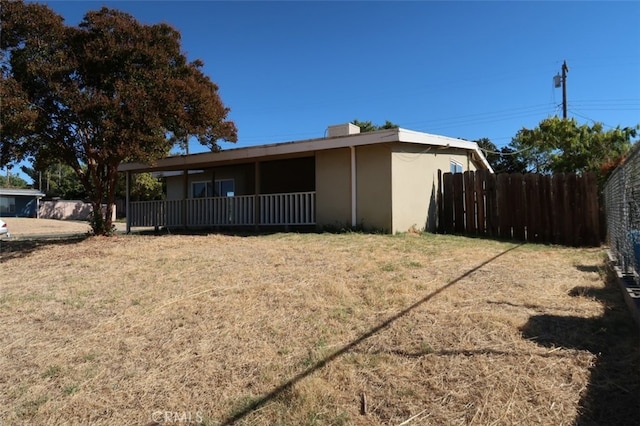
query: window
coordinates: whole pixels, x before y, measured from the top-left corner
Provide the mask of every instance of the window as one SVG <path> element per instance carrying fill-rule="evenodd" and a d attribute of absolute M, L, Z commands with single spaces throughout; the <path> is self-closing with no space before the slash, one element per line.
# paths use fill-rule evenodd
<path fill-rule="evenodd" d="M 223 197 L 234 196 L 235 187 L 233 179 L 215 180 L 215 191 L 211 181 L 206 181 L 192 182 L 192 198 L 218 197 L 222 196 Z"/>
<path fill-rule="evenodd" d="M 465 170 L 463 170 L 463 165 L 460 163 L 454 160 L 451 160 L 450 163 L 450 172 L 453 174 L 457 173 L 461 173 Z"/>
<path fill-rule="evenodd" d="M 224 180 L 216 180 L 215 185 L 216 183 L 216 196 L 234 196 L 234 179 L 226 179 Z"/>
<path fill-rule="evenodd" d="M 15 197 L 0 197 L 0 213 L 15 213 Z"/>
<path fill-rule="evenodd" d="M 212 182 L 192 182 L 192 198 L 203 198 L 212 196 Z"/>

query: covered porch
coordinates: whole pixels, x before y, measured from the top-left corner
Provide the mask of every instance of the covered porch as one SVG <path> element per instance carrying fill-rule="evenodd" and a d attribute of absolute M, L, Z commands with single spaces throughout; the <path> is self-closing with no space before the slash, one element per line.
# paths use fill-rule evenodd
<path fill-rule="evenodd" d="M 156 166 L 150 171 L 166 180 L 166 191 L 164 199 L 156 201 L 134 201 L 127 198 L 127 231 L 134 227 L 177 228 L 259 228 L 279 226 L 315 226 L 316 220 L 315 156 L 302 156 L 272 157 L 250 162 L 242 161 L 200 163 L 187 168 L 166 167 L 162 171 Z M 127 171 L 127 194 L 130 193 L 131 172 Z"/>

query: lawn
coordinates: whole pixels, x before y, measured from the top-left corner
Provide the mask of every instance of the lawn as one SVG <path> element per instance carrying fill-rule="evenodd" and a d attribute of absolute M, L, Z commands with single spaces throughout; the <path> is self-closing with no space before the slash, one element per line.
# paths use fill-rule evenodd
<path fill-rule="evenodd" d="M 88 221 L 80 221 L 32 218 L 3 217 L 2 220 L 6 222 L 13 239 L 30 239 L 35 237 L 42 238 L 55 238 L 86 235 L 91 229 Z M 124 231 L 125 227 L 125 223 L 116 223 L 115 225 L 119 231 Z M 142 230 L 141 227 L 136 229 Z"/>
<path fill-rule="evenodd" d="M 640 338 L 618 288 L 604 267 L 604 250 L 528 245 L 441 235 L 276 234 L 255 236 L 199 235 L 139 235 L 44 241 L 0 241 L 0 345 L 0 424 L 245 424 L 249 425 L 346 424 L 363 425 L 542 424 L 633 424 L 640 416 Z"/>

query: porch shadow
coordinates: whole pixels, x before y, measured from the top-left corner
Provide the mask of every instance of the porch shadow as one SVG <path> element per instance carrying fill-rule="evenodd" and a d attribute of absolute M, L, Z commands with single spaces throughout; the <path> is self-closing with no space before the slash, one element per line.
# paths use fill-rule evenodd
<path fill-rule="evenodd" d="M 257 230 L 254 227 L 230 227 L 226 228 L 222 227 L 184 228 L 170 228 L 162 227 L 157 230 L 151 229 L 132 230 L 129 234 L 152 236 L 177 235 L 188 235 L 205 236 L 215 234 L 215 235 L 238 236 L 246 237 L 251 236 L 270 235 L 284 232 L 307 233 L 321 233 L 315 227 L 303 226 L 291 226 L 287 228 L 276 226 Z"/>
<path fill-rule="evenodd" d="M 361 225 L 353 226 L 336 224 L 334 225 L 326 225 L 319 227 L 316 225 L 277 225 L 259 226 L 257 230 L 255 226 L 238 226 L 226 227 L 222 226 L 214 227 L 173 227 L 169 228 L 165 227 L 161 227 L 156 230 L 151 227 L 138 227 L 139 229 L 132 229 L 129 234 L 157 236 L 166 235 L 200 235 L 204 236 L 213 234 L 217 235 L 238 236 L 248 236 L 271 235 L 279 233 L 322 234 L 347 234 L 354 233 L 359 234 L 382 235 L 392 235 L 385 230 Z M 126 234 L 126 230 L 118 233 Z"/>
<path fill-rule="evenodd" d="M 33 238 L 25 239 L 9 239 L 0 241 L 0 263 L 15 259 L 24 258 L 43 248 L 51 246 L 61 246 L 79 243 L 90 237 L 88 234 L 86 235 L 76 235 L 64 237 Z"/>
<path fill-rule="evenodd" d="M 587 318 L 578 316 L 540 315 L 532 316 L 521 329 L 523 336 L 545 347 L 559 347 L 587 351 L 597 356 L 596 361 L 591 368 L 591 375 L 589 384 L 579 403 L 580 411 L 574 424 L 578 426 L 597 425 L 620 425 L 637 424 L 640 419 L 640 405 L 638 401 L 640 394 L 640 338 L 637 327 L 632 319 L 613 274 L 608 273 L 605 288 L 576 287 L 569 292 L 570 296 L 594 298 L 603 304 L 604 315 L 597 317 Z M 595 267 L 578 265 L 577 269 L 581 271 L 592 271 Z"/>
<path fill-rule="evenodd" d="M 294 385 L 354 349 L 361 343 L 378 333 L 409 313 L 432 299 L 449 288 L 453 286 L 480 269 L 521 246 L 522 244 L 510 248 L 496 255 L 464 273 L 401 311 L 395 314 L 328 356 L 275 388 L 270 392 L 259 398 L 258 398 L 245 408 L 222 421 L 220 425 L 229 425 L 234 424 L 291 389 Z"/>

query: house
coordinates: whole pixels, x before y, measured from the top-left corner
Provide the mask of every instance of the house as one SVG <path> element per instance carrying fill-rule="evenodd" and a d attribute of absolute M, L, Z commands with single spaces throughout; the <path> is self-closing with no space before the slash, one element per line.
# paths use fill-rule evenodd
<path fill-rule="evenodd" d="M 30 189 L 0 188 L 0 217 L 38 217 L 39 205 L 39 200 L 46 195 L 38 190 Z"/>
<path fill-rule="evenodd" d="M 127 202 L 127 228 L 134 226 L 178 227 L 234 227 L 311 226 L 319 229 L 353 227 L 390 232 L 402 232 L 411 229 L 435 229 L 437 170 L 456 172 L 491 168 L 477 144 L 473 142 L 398 128 L 364 133 L 351 123 L 329 127 L 325 138 L 230 149 L 217 152 L 169 156 L 151 164 L 128 163 L 121 165 L 119 170 L 127 174 L 128 182 L 132 173 L 151 172 L 166 178 L 166 199 L 161 201 Z"/>

